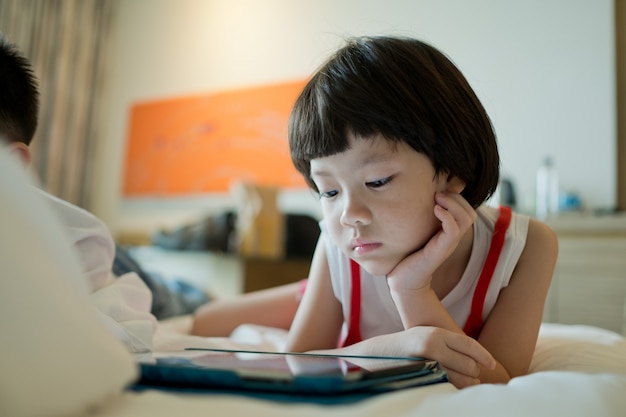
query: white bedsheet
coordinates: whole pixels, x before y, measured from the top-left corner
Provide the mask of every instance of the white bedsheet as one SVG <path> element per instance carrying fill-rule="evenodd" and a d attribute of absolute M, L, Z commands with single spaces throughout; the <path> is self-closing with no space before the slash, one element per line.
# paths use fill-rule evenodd
<path fill-rule="evenodd" d="M 299 403 L 284 403 L 255 399 L 241 395 L 179 394 L 151 390 L 143 392 L 126 392 L 108 408 L 100 410 L 97 416 L 104 417 L 114 416 L 161 417 L 176 415 L 188 417 L 213 415 L 224 416 L 325 416 L 358 417 L 379 416 L 391 417 L 410 416 L 568 416 L 609 416 L 626 417 L 626 339 L 615 333 L 593 327 L 543 324 L 531 374 L 513 379 L 506 385 L 485 384 L 460 390 L 448 383 L 410 389 L 376 396 L 360 402 L 342 405 L 323 405 Z M 180 334 L 187 324 L 184 319 L 160 327 L 155 343 L 158 355 L 166 355 L 186 346 L 227 347 L 241 346 L 242 342 L 251 342 L 258 346 L 270 347 L 281 341 L 281 331 L 253 326 L 244 326 L 236 331 L 233 338 L 201 338 Z"/>
<path fill-rule="evenodd" d="M 113 416 L 156 417 L 175 416 L 196 417 L 212 415 L 217 416 L 249 416 L 260 417 L 267 416 L 278 417 L 283 416 L 366 417 L 435 416 L 440 417 L 457 416 L 532 416 L 537 417 L 546 416 L 589 417 L 593 416 L 622 417 L 626 414 L 626 377 L 614 374 L 588 374 L 560 371 L 549 371 L 516 378 L 506 385 L 484 385 L 458 390 L 448 383 L 412 389 L 380 395 L 354 404 L 328 406 L 324 405 L 283 403 L 254 399 L 236 395 L 188 395 L 151 391 L 140 393 L 126 393 L 114 403 L 93 416 L 106 417 Z"/>

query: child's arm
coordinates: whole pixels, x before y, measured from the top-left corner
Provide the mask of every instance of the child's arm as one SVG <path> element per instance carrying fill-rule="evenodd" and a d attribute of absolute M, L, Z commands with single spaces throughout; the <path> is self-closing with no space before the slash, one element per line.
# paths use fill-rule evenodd
<path fill-rule="evenodd" d="M 197 309 L 193 318 L 192 334 L 202 336 L 228 336 L 241 324 L 255 324 L 288 330 L 291 324 L 299 303 L 298 298 L 301 283 L 297 282 L 253 292 L 231 299 L 210 301 Z"/>
<path fill-rule="evenodd" d="M 290 329 L 285 349 L 289 351 L 301 352 L 319 349 L 331 349 L 337 346 L 343 321 L 343 316 L 341 304 L 334 295 L 331 281 L 326 252 L 325 238 L 321 234 L 313 257 L 307 286 Z"/>
<path fill-rule="evenodd" d="M 345 354 L 383 356 L 416 357 L 422 357 L 438 361 L 440 365 L 446 369 L 450 382 L 459 388 L 478 384 L 484 381 L 478 378 L 482 376 L 481 371 L 494 369 L 497 364 L 491 354 L 480 343 L 461 332 L 456 332 L 433 326 L 416 326 L 400 332 L 377 336 L 343 348 L 330 351 Z"/>
<path fill-rule="evenodd" d="M 396 266 L 386 277 L 395 303 L 405 329 L 422 325 L 435 326 L 457 332 L 463 333 L 444 307 L 431 286 L 433 275 L 451 255 L 464 237 L 471 236 L 467 234 L 478 215 L 471 206 L 460 194 L 452 193 L 438 193 L 435 197 L 437 204 L 434 209 L 434 214 L 441 222 L 442 227 L 427 243 L 423 248 L 409 255 Z"/>
<path fill-rule="evenodd" d="M 532 219 L 529 225 L 526 244 L 507 288 L 502 290 L 494 308 L 486 322 L 478 340 L 496 359 L 498 365 L 493 369 L 482 368 L 480 375 L 480 382 L 506 382 L 511 378 L 526 373 L 532 357 L 543 312 L 543 307 L 551 279 L 557 255 L 557 243 L 555 235 L 548 227 Z M 464 333 L 447 312 L 430 286 L 429 263 L 420 257 L 419 252 L 410 256 L 397 267 L 389 276 L 390 288 L 406 329 L 418 326 L 435 326 L 459 333 Z M 442 223 L 442 232 L 434 238 L 443 237 L 440 241 L 455 245 L 456 234 L 463 230 L 466 223 L 463 212 L 466 208 L 457 196 L 450 195 L 442 199 L 438 196 L 438 201 L 448 212 L 443 216 L 438 215 Z M 447 362 L 441 361 L 453 376 L 451 380 L 456 379 L 455 371 Z M 446 254 L 445 245 L 441 245 L 435 253 Z M 432 254 L 422 257 L 428 260 L 442 259 Z M 425 253 L 432 241 L 420 252 Z"/>
<path fill-rule="evenodd" d="M 503 376 L 510 378 L 526 374 L 533 355 L 543 314 L 543 310 L 555 265 L 558 251 L 558 243 L 555 235 L 549 227 L 531 218 L 525 246 L 508 285 L 501 291 L 495 306 L 486 321 L 478 341 L 493 354 L 499 364 L 495 371 L 482 370 L 480 378 L 482 382 L 493 382 L 502 381 Z"/>

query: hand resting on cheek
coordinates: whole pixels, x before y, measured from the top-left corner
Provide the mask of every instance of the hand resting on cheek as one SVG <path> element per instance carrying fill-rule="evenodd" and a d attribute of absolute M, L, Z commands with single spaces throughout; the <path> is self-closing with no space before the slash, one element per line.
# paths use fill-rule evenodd
<path fill-rule="evenodd" d="M 430 289 L 433 274 L 453 252 L 457 247 L 461 239 L 473 224 L 477 216 L 476 212 L 471 206 L 460 194 L 448 193 L 437 193 L 435 197 L 436 204 L 434 208 L 434 214 L 441 223 L 441 227 L 427 243 L 424 247 L 406 257 L 387 276 L 387 280 L 392 291 L 418 291 Z"/>

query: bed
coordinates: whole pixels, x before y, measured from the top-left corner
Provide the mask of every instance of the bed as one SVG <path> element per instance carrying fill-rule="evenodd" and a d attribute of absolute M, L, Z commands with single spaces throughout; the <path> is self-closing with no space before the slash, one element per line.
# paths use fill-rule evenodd
<path fill-rule="evenodd" d="M 473 415 L 540 416 L 626 416 L 626 338 L 614 332 L 591 326 L 567 325 L 543 323 L 529 375 L 514 379 L 504 386 L 487 384 L 459 390 L 448 383 L 444 383 L 375 396 L 359 402 L 345 405 L 324 406 L 308 403 L 289 403 L 258 400 L 242 395 L 186 395 L 155 391 L 150 391 L 139 394 L 126 392 L 123 397 L 133 405 L 125 415 L 141 415 L 142 409 L 151 410 L 146 416 L 164 416 L 163 410 L 182 409 L 186 416 L 204 415 L 208 410 L 218 415 L 244 415 L 248 412 L 258 416 L 300 415 L 375 416 L 435 415 L 440 416 Z M 176 355 L 179 349 L 190 346 L 227 348 L 255 346 L 262 349 L 279 348 L 284 337 L 284 331 L 252 325 L 242 325 L 228 338 L 202 338 L 186 335 L 190 321 L 184 317 L 162 322 L 155 337 L 155 356 Z"/>
<path fill-rule="evenodd" d="M 25 416 L 164 417 L 175 416 L 291 416 L 358 417 L 379 416 L 391 417 L 432 415 L 437 416 L 626 416 L 626 338 L 614 332 L 590 326 L 543 323 L 530 374 L 512 380 L 506 385 L 482 385 L 458 390 L 448 383 L 408 389 L 375 396 L 353 403 L 337 405 L 269 401 L 241 395 L 194 394 L 156 390 L 134 391 L 128 387 L 137 377 L 137 366 L 132 355 L 98 322 L 84 294 L 77 287 L 50 268 L 54 259 L 44 259 L 48 265 L 49 278 L 58 277 L 57 282 L 35 276 L 31 279 L 11 280 L 12 274 L 0 281 L 0 294 L 7 294 L 7 284 L 11 287 L 12 298 L 3 297 L 3 308 L 10 308 L 13 314 L 0 314 L 0 329 L 4 334 L 0 362 L 0 415 L 16 417 Z M 228 338 L 202 338 L 188 335 L 189 317 L 182 317 L 161 322 L 156 330 L 152 356 L 177 355 L 180 349 L 188 346 L 233 348 L 252 344 L 263 347 L 278 345 L 284 336 L 279 330 L 242 325 Z M 36 285 L 42 290 L 36 293 L 31 290 Z M 16 314 L 23 316 L 17 326 Z"/>
<path fill-rule="evenodd" d="M 261 400 L 243 395 L 185 394 L 151 390 L 140 392 L 124 391 L 113 401 L 94 415 L 101 416 L 148 416 L 153 417 L 183 415 L 187 417 L 213 415 L 236 416 L 242 415 L 267 416 L 295 415 L 302 416 L 384 416 L 388 417 L 428 415 L 445 416 L 626 416 L 626 339 L 617 333 L 590 326 L 547 324 L 542 324 L 541 333 L 529 375 L 513 379 L 506 385 L 484 385 L 458 390 L 448 383 L 438 384 L 379 395 L 358 402 L 341 405 L 321 405 L 312 403 L 280 402 Z M 230 348 L 252 344 L 266 349 L 280 344 L 283 336 L 280 330 L 244 325 L 237 329 L 230 338 L 201 338 L 185 335 L 187 319 L 183 318 L 162 323 L 155 337 L 155 356 L 175 355 L 180 348 L 188 346 Z"/>
<path fill-rule="evenodd" d="M 618 333 L 590 326 L 543 324 L 529 375 L 512 379 L 507 385 L 482 385 L 459 390 L 447 383 L 403 390 L 374 396 L 355 403 L 335 405 L 270 401 L 237 394 L 186 393 L 157 390 L 136 391 L 129 388 L 138 377 L 137 360 L 105 327 L 89 300 L 78 262 L 66 241 L 61 227 L 51 213 L 42 209 L 34 194 L 29 191 L 27 178 L 0 151 L 0 178 L 11 178 L 0 182 L 2 213 L 0 217 L 0 264 L 4 268 L 0 283 L 0 416 L 30 416 L 163 417 L 172 415 L 190 417 L 213 415 L 224 416 L 322 416 L 326 417 L 375 416 L 395 417 L 424 415 L 443 416 L 626 416 L 626 339 Z M 163 322 L 157 326 L 151 355 L 171 355 L 188 346 L 231 347 L 246 345 L 266 346 L 278 343 L 285 336 L 275 329 L 241 326 L 230 338 L 201 338 L 188 335 L 189 316 Z"/>

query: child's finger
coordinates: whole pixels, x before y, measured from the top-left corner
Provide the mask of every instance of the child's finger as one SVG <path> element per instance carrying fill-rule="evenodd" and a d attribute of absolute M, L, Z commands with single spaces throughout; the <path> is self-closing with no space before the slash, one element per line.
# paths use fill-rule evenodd
<path fill-rule="evenodd" d="M 471 377 L 447 368 L 443 367 L 446 371 L 448 375 L 449 382 L 453 384 L 457 388 L 463 388 L 480 384 L 480 380 L 477 378 Z"/>
<path fill-rule="evenodd" d="M 494 369 L 496 365 L 496 362 L 492 355 L 479 343 L 476 340 L 465 335 L 455 333 L 446 339 L 446 343 L 449 348 L 469 357 L 488 369 Z"/>

